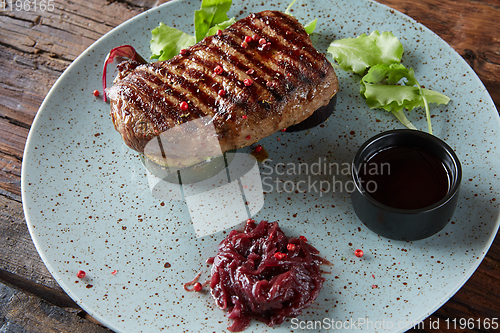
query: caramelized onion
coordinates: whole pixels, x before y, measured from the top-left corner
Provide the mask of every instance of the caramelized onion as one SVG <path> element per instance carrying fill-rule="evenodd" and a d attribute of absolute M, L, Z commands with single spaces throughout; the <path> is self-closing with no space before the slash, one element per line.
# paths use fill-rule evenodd
<path fill-rule="evenodd" d="M 256 319 L 265 323 L 269 326 L 281 324 L 288 317 L 295 317 L 316 299 L 325 280 L 321 275 L 320 264 L 329 263 L 319 256 L 319 251 L 307 243 L 304 238 L 288 238 L 282 231 L 277 222 L 270 223 L 263 221 L 257 224 L 250 220 L 243 232 L 234 230 L 220 243 L 217 255 L 206 262 L 212 263 L 212 275 L 210 283 L 211 293 L 218 307 L 227 311 L 227 317 L 234 320 L 227 330 L 234 332 L 241 331 L 249 325 L 252 319 Z M 275 256 L 276 252 L 287 256 L 279 255 Z"/>

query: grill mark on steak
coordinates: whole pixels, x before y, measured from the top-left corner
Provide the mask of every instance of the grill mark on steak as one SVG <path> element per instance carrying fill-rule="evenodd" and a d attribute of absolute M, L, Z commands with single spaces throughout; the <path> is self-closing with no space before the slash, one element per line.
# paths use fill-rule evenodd
<path fill-rule="evenodd" d="M 172 85 L 180 92 L 183 99 L 179 101 L 179 103 L 183 101 L 192 101 L 188 111 L 194 111 L 196 118 L 202 117 L 208 115 L 213 115 L 216 104 L 216 100 L 214 94 L 211 93 L 212 89 L 203 82 L 200 78 L 203 74 L 203 72 L 191 67 L 191 62 L 179 62 L 169 67 L 167 77 L 173 81 Z M 205 85 L 207 89 L 202 89 Z M 161 65 L 165 66 L 167 64 L 164 63 Z M 191 117 L 187 117 L 189 120 Z"/>
<path fill-rule="evenodd" d="M 295 32 L 297 25 L 287 19 L 287 15 L 281 15 L 281 21 L 271 16 L 257 17 L 242 29 L 233 29 L 229 28 L 226 34 L 212 36 L 212 41 L 208 41 L 208 47 L 202 59 L 193 49 L 188 58 L 213 70 L 218 65 L 231 65 L 234 69 L 225 70 L 222 75 L 235 87 L 240 87 L 244 78 L 241 74 L 250 69 L 255 70 L 257 75 L 247 75 L 254 83 L 244 89 L 239 89 L 242 96 L 233 102 L 243 106 L 243 101 L 252 102 L 259 102 L 262 107 L 269 110 L 272 103 L 281 101 L 286 93 L 293 91 L 295 85 L 287 85 L 289 79 L 276 75 L 281 72 L 286 71 L 306 83 L 310 82 L 310 76 L 315 74 L 326 75 L 316 66 L 299 68 L 291 64 L 297 64 L 297 58 L 301 58 L 317 51 L 304 43 L 300 43 L 301 50 L 294 50 L 284 38 L 275 38 L 276 33 L 284 35 L 288 32 L 292 39 L 297 40 L 304 38 Z M 200 82 L 195 85 L 191 80 L 187 80 L 186 76 L 198 80 L 203 73 L 189 66 L 189 62 L 181 62 L 181 58 L 176 58 L 167 69 L 164 65 L 156 69 L 156 73 L 165 78 L 163 80 L 148 71 L 138 71 L 139 75 L 143 77 L 144 81 L 137 85 L 137 89 L 146 89 L 154 105 L 159 106 L 164 99 L 160 98 L 157 93 L 158 89 L 152 89 L 148 81 L 161 87 L 163 83 L 170 84 L 169 95 L 175 98 L 175 102 L 166 107 L 154 107 L 147 117 L 156 124 L 160 124 L 165 117 L 176 118 L 176 122 L 183 122 L 196 117 L 212 114 L 210 108 L 217 108 L 216 100 L 206 91 L 224 89 L 220 85 L 216 85 L 213 79 L 209 79 L 211 84 L 203 84 L 209 89 L 200 89 Z M 244 48 L 240 46 L 246 35 L 257 35 L 272 43 L 272 50 L 266 51 L 258 50 L 255 46 Z M 195 104 L 203 106 L 203 110 L 190 104 L 190 116 L 180 117 L 178 110 L 175 106 L 181 103 L 186 92 L 204 102 Z M 283 54 L 283 58 L 280 62 L 269 56 L 267 52 L 278 52 Z M 316 57 L 311 58 L 311 64 L 317 64 Z M 173 73 L 169 69 L 178 69 L 179 74 Z M 210 55 L 214 56 L 218 61 L 210 61 Z M 257 96 L 263 97 L 260 101 L 255 100 Z M 266 86 L 268 82 L 273 82 L 272 86 Z M 207 80 L 206 75 L 203 81 Z"/>
<path fill-rule="evenodd" d="M 250 77 L 253 81 L 252 85 L 244 89 L 246 97 L 259 96 L 269 101 L 278 101 L 282 100 L 285 91 L 280 91 L 275 88 L 266 86 L 266 82 L 275 80 L 276 76 L 279 75 L 281 64 L 266 56 L 253 45 L 243 49 L 240 45 L 243 40 L 245 35 L 238 36 L 230 33 L 215 37 L 213 42 L 208 49 L 232 69 L 228 71 L 229 78 L 236 84 L 240 85 L 243 80 Z M 249 70 L 254 70 L 254 74 L 245 74 Z M 269 98 L 271 94 L 273 98 Z"/>
<path fill-rule="evenodd" d="M 246 146 L 278 130 L 303 120 L 332 96 L 338 89 L 337 78 L 328 60 L 314 48 L 307 34 L 295 18 L 279 12 L 265 11 L 241 20 L 224 30 L 222 34 L 208 37 L 188 49 L 186 54 L 177 56 L 165 62 L 157 62 L 132 68 L 116 81 L 112 106 L 112 116 L 115 126 L 129 146 L 140 152 L 156 130 L 163 132 L 181 123 L 200 117 L 211 116 L 223 151 Z M 245 37 L 256 35 L 271 43 L 270 49 L 263 48 L 258 41 L 251 41 L 247 48 L 241 45 Z M 184 101 L 189 103 L 189 110 L 182 111 L 179 104 Z M 254 82 L 248 86 L 242 81 L 250 77 Z M 225 70 L 221 73 L 215 73 L 215 68 L 220 65 Z M 227 93 L 223 98 L 217 94 L 222 88 Z"/>
<path fill-rule="evenodd" d="M 253 61 L 257 60 L 262 67 L 272 69 L 267 74 L 274 78 L 272 71 L 281 72 L 286 72 L 291 74 L 287 81 L 296 77 L 297 81 L 293 85 L 288 87 L 284 92 L 292 91 L 294 86 L 299 82 L 308 83 L 320 78 L 324 78 L 328 70 L 324 65 L 324 56 L 315 49 L 307 36 L 297 32 L 302 30 L 300 24 L 287 15 L 279 12 L 266 12 L 265 16 L 261 13 L 253 14 L 253 19 L 247 21 L 241 27 L 228 29 L 229 33 L 233 33 L 244 38 L 245 34 L 251 36 L 255 34 L 271 42 L 272 51 L 264 52 L 252 48 L 248 48 L 252 51 L 251 57 Z M 269 52 L 279 53 L 271 57 Z M 280 86 L 287 86 L 282 81 Z M 308 63 L 308 66 L 303 65 L 304 61 Z M 274 64 L 275 68 L 269 66 Z"/>
<path fill-rule="evenodd" d="M 201 66 L 204 66 L 209 69 L 210 79 L 214 86 L 212 89 L 214 92 L 218 89 L 224 89 L 228 87 L 232 87 L 238 89 L 232 93 L 234 94 L 245 93 L 241 83 L 241 79 L 235 72 L 236 68 L 228 60 L 229 55 L 223 52 L 218 48 L 211 43 L 207 48 L 196 50 L 198 51 L 188 58 Z M 215 74 L 215 67 L 220 66 L 224 69 L 221 74 Z"/>
<path fill-rule="evenodd" d="M 207 102 L 211 99 L 201 91 L 197 93 L 198 86 L 185 77 L 173 72 L 172 68 L 165 68 L 162 63 L 155 63 L 156 66 L 144 66 L 136 75 L 144 80 L 143 85 L 140 89 L 146 89 L 151 95 L 151 103 L 157 106 L 154 111 L 147 115 L 156 125 L 161 125 L 164 119 L 173 119 L 175 123 L 182 123 L 192 119 L 204 116 L 211 109 L 207 106 L 204 111 L 200 108 L 206 106 L 202 103 L 190 103 L 187 111 L 180 111 L 180 103 L 184 101 L 193 101 L 197 98 L 204 98 Z M 156 87 L 152 87 L 153 83 Z"/>
<path fill-rule="evenodd" d="M 235 71 L 230 71 L 233 78 L 241 82 L 246 78 L 251 78 L 255 82 L 246 89 L 250 96 L 265 96 L 270 94 L 274 97 L 273 100 L 279 101 L 283 98 L 282 94 L 266 86 L 266 82 L 276 75 L 278 68 L 269 66 L 275 63 L 271 60 L 263 61 L 262 52 L 255 52 L 255 50 L 247 50 L 251 47 L 246 48 L 242 48 L 237 40 L 229 34 L 223 36 L 219 40 L 221 44 L 212 46 L 210 50 L 219 56 L 224 57 L 226 62 L 234 67 Z M 252 69 L 256 72 L 253 74 L 246 74 L 247 71 Z M 238 38 L 243 40 L 244 36 Z"/>
<path fill-rule="evenodd" d="M 297 23 L 293 22 L 288 15 L 278 12 L 271 12 L 272 15 L 267 15 L 260 17 L 262 13 L 255 14 L 260 19 L 248 20 L 248 28 L 271 43 L 273 48 L 277 49 L 288 57 L 291 63 L 296 66 L 306 59 L 313 67 L 304 67 L 298 70 L 294 74 L 307 80 L 311 77 L 316 76 L 318 71 L 324 75 L 322 56 L 303 35 L 296 32 L 302 30 Z M 308 75 L 303 75 L 305 70 Z M 294 43 L 289 43 L 290 39 Z M 282 37 L 287 36 L 287 38 Z"/>
<path fill-rule="evenodd" d="M 265 82 L 260 82 L 256 71 L 255 75 L 249 75 L 244 72 L 251 68 L 248 64 L 254 65 L 256 60 L 246 57 L 239 49 L 238 43 L 227 43 L 223 36 L 213 36 L 212 40 L 205 45 L 201 45 L 189 55 L 189 59 L 211 70 L 212 76 L 216 79 L 213 84 L 218 84 L 211 89 L 217 92 L 219 88 L 229 91 L 224 98 L 235 104 L 236 108 L 246 108 L 248 112 L 253 110 L 248 106 L 259 102 L 258 98 L 265 98 L 270 99 L 270 91 L 265 88 Z M 220 64 L 224 69 L 223 74 L 214 74 L 213 69 Z M 244 86 L 243 80 L 250 77 L 254 82 L 251 86 Z M 220 111 L 225 109 L 220 105 L 224 101 L 219 99 L 218 107 Z M 263 64 L 258 67 L 264 67 Z"/>
<path fill-rule="evenodd" d="M 130 88 L 135 90 L 139 93 L 149 98 L 151 107 L 144 115 L 148 120 L 157 126 L 162 123 L 163 120 L 169 118 L 165 113 L 172 109 L 177 100 L 176 96 L 172 94 L 167 94 L 164 89 L 159 89 L 164 82 L 157 77 L 153 75 L 145 68 L 136 71 L 136 75 L 132 77 L 127 78 L 127 83 Z M 134 100 L 129 101 L 137 108 L 141 108 L 141 105 L 136 104 Z M 174 120 L 175 116 L 170 118 Z M 171 113 L 172 117 L 175 114 Z"/>
<path fill-rule="evenodd" d="M 182 64 L 175 64 L 167 66 L 167 64 L 163 62 L 155 63 L 151 67 L 156 68 L 155 76 L 159 76 L 165 83 L 165 85 L 171 89 L 171 93 L 177 98 L 177 103 L 169 111 L 174 114 L 181 115 L 176 119 L 180 123 L 190 120 L 192 115 L 196 116 L 195 118 L 201 117 L 211 113 L 210 105 L 207 103 L 213 103 L 212 99 L 202 91 L 197 91 L 199 87 L 197 83 L 185 76 L 182 68 Z M 185 101 L 188 102 L 190 101 L 188 110 L 184 111 L 180 110 L 180 104 Z M 196 100 L 204 100 L 203 104 Z M 185 116 L 188 112 L 190 116 Z"/>

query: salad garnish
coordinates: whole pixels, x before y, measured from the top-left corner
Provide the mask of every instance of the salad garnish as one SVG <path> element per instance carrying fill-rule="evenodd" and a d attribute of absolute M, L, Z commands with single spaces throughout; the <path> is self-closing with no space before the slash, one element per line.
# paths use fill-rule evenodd
<path fill-rule="evenodd" d="M 151 31 L 152 37 L 150 44 L 151 54 L 151 59 L 157 59 L 160 61 L 165 61 L 180 53 L 181 50 L 190 47 L 208 36 L 214 35 L 219 30 L 225 29 L 236 21 L 234 17 L 230 19 L 227 14 L 232 4 L 232 0 L 202 0 L 200 9 L 194 12 L 194 20 L 195 34 L 191 35 L 180 30 L 161 23 Z"/>
<path fill-rule="evenodd" d="M 365 97 L 367 104 L 371 109 L 380 108 L 392 113 L 402 124 L 411 129 L 417 129 L 405 116 L 403 109 L 412 110 L 418 107 L 424 107 L 427 119 L 428 131 L 432 135 L 431 117 L 428 103 L 446 104 L 451 100 L 442 93 L 422 88 L 415 77 L 414 70 L 401 64 L 403 52 L 403 46 L 391 32 L 382 32 L 374 31 L 369 35 L 363 34 L 355 38 L 348 38 L 333 41 L 327 49 L 340 68 L 362 76 L 360 80 L 360 94 Z"/>
<path fill-rule="evenodd" d="M 195 29 L 194 36 L 175 28 L 170 27 L 162 23 L 152 30 L 152 38 L 150 44 L 151 54 L 151 59 L 157 59 L 161 62 L 169 59 L 180 53 L 180 51 L 189 47 L 204 39 L 205 37 L 215 35 L 218 30 L 223 30 L 237 21 L 234 17 L 229 18 L 227 14 L 232 4 L 232 0 L 202 0 L 200 9 L 194 12 L 194 25 Z M 315 30 L 316 26 L 317 20 L 313 20 L 304 27 L 307 33 L 310 34 Z M 294 0 L 288 7 L 285 13 L 289 15 L 292 6 L 296 0 Z"/>

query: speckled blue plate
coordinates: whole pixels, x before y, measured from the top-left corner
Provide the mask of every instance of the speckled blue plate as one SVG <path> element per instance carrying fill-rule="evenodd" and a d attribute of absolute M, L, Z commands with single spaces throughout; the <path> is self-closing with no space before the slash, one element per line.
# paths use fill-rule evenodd
<path fill-rule="evenodd" d="M 354 215 L 349 201 L 349 176 L 342 169 L 300 176 L 313 182 L 323 180 L 323 188 L 296 194 L 292 187 L 299 178 L 290 177 L 287 192 L 275 188 L 276 176 L 299 162 L 349 164 L 360 144 L 381 131 L 403 127 L 384 111 L 370 110 L 359 96 L 357 78 L 338 70 L 341 88 L 335 113 L 325 124 L 305 132 L 278 133 L 261 141 L 272 159 L 260 168 L 266 177 L 264 206 L 255 219 L 278 220 L 286 232 L 293 236 L 304 235 L 334 264 L 318 299 L 295 321 L 290 320 L 275 329 L 254 321 L 248 331 L 287 331 L 308 327 L 307 321 L 321 320 L 323 329 L 345 327 L 337 331 L 367 331 L 401 332 L 426 318 L 450 298 L 468 279 L 484 257 L 498 229 L 500 194 L 499 117 L 490 97 L 477 76 L 456 52 L 428 29 L 394 10 L 370 1 L 348 0 L 298 0 L 293 13 L 303 24 L 318 17 L 316 46 L 325 53 L 330 40 L 354 36 L 376 30 L 393 32 L 405 46 L 404 64 L 413 68 L 420 83 L 428 88 L 446 93 L 452 100 L 447 106 L 432 106 L 434 132 L 456 151 L 463 165 L 463 184 L 458 208 L 450 224 L 440 233 L 425 240 L 413 242 L 389 241 L 367 230 Z M 79 56 L 54 85 L 36 116 L 26 145 L 22 173 L 22 195 L 27 222 L 36 247 L 48 268 L 58 282 L 77 303 L 106 326 L 118 332 L 188 331 L 193 332 L 224 331 L 228 325 L 223 311 L 215 307 L 209 293 L 187 293 L 182 286 L 202 269 L 207 279 L 209 267 L 204 260 L 213 255 L 224 236 L 223 232 L 200 238 L 195 237 L 186 203 L 181 200 L 165 201 L 151 197 L 145 171 L 137 154 L 126 147 L 111 123 L 108 104 L 92 96 L 92 90 L 100 88 L 102 62 L 111 47 L 131 43 L 144 57 L 149 55 L 150 30 L 161 21 L 189 32 L 193 31 L 192 12 L 199 7 L 199 1 L 174 1 L 133 18 L 105 35 Z M 289 2 L 235 1 L 229 15 L 239 18 L 264 9 L 285 10 Z M 419 128 L 427 130 L 423 110 L 416 110 L 407 116 Z M 358 258 L 352 254 L 357 247 L 364 250 L 364 258 Z M 80 269 L 88 273 L 82 281 L 75 276 Z"/>

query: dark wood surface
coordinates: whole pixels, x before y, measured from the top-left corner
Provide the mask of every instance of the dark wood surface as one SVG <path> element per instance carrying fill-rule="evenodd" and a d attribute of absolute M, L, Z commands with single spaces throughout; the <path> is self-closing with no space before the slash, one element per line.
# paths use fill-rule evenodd
<path fill-rule="evenodd" d="M 31 124 L 44 98 L 55 81 L 76 57 L 101 36 L 124 21 L 156 5 L 158 1 L 146 0 L 86 0 L 62 1 L 56 0 L 52 11 L 14 10 L 0 6 L 0 289 L 0 332 L 109 332 L 78 307 L 57 284 L 43 264 L 33 245 L 24 220 L 20 190 L 21 167 L 24 147 Z M 496 105 L 500 110 L 500 0 L 379 0 L 383 3 L 412 17 L 435 32 L 451 45 L 473 68 L 487 88 Z M 446 318 L 466 318 L 479 319 L 500 317 L 500 237 L 497 236 L 489 252 L 478 269 L 465 285 L 445 304 L 425 321 L 425 329 L 412 331 L 427 332 L 471 331 L 482 332 L 489 330 L 447 330 L 443 324 L 440 328 L 430 329 L 430 323 L 439 320 L 442 325 Z"/>

